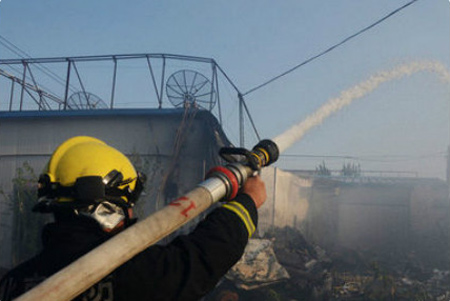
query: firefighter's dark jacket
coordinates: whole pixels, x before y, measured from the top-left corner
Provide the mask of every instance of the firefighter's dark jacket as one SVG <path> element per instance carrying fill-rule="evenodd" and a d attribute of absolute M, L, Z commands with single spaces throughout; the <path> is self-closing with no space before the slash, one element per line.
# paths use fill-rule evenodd
<path fill-rule="evenodd" d="M 257 222 L 257 211 L 253 201 L 248 195 L 240 194 L 236 200 L 214 210 L 188 235 L 178 237 L 165 246 L 155 245 L 145 250 L 118 268 L 111 274 L 79 296 L 76 300 L 197 300 L 213 289 L 220 279 L 240 258 Z M 48 224 L 43 231 L 44 250 L 33 258 L 10 271 L 0 282 L 0 301 L 7 301 L 20 295 L 109 238 L 107 234 L 101 231 L 95 221 L 90 220 Z"/>

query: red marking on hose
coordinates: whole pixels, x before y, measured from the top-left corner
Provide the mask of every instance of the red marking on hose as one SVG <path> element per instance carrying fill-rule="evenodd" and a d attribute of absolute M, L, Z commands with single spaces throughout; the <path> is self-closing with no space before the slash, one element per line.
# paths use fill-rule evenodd
<path fill-rule="evenodd" d="M 181 206 L 181 203 L 179 202 L 190 200 L 185 196 L 183 196 L 175 200 L 170 203 L 169 202 L 169 206 Z"/>
<path fill-rule="evenodd" d="M 239 185 L 238 180 L 234 173 L 229 170 L 228 168 L 221 166 L 217 166 L 213 168 L 208 172 L 208 176 L 215 176 L 212 174 L 217 173 L 221 173 L 225 175 L 230 182 L 231 186 L 231 192 L 228 198 L 230 200 L 234 199 L 235 198 L 237 194 L 239 189 Z"/>
<path fill-rule="evenodd" d="M 190 201 L 190 202 L 189 206 L 182 210 L 181 213 L 183 216 L 188 217 L 188 212 L 191 210 L 196 208 L 196 203 L 185 196 L 183 196 L 169 203 L 169 206 L 175 206 L 177 207 L 182 206 L 182 202 Z"/>
<path fill-rule="evenodd" d="M 189 206 L 189 207 L 186 208 L 180 213 L 186 217 L 188 217 L 188 212 L 191 210 L 196 208 L 196 206 L 194 202 L 192 200 Z"/>

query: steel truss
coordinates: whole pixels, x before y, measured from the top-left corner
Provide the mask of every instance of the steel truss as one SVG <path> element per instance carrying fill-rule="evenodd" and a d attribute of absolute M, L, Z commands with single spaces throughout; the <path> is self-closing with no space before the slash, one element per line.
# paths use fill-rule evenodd
<path fill-rule="evenodd" d="M 201 57 L 167 54 L 146 54 L 105 55 L 46 58 L 32 58 L 6 59 L 0 60 L 0 111 L 14 111 L 37 110 L 41 111 L 60 110 L 87 109 L 96 108 L 89 103 L 91 92 L 97 86 L 102 86 L 101 91 L 96 99 L 101 99 L 103 108 L 110 109 L 123 108 L 124 104 L 117 101 L 118 95 L 118 78 L 124 79 L 120 67 L 132 62 L 138 65 L 140 70 L 146 69 L 146 76 L 141 75 L 137 78 L 129 79 L 128 84 L 135 83 L 140 87 L 146 86 L 147 91 L 151 90 L 154 95 L 152 101 L 156 99 L 157 103 L 148 102 L 147 107 L 162 109 L 166 103 L 164 89 L 169 73 L 188 65 L 192 69 L 207 73 L 206 77 L 211 85 L 211 103 L 217 103 L 216 115 L 222 125 L 222 109 L 219 91 L 219 75 L 221 79 L 221 86 L 224 81 L 237 95 L 239 110 L 240 144 L 244 146 L 244 114 L 248 117 L 258 138 L 258 134 L 241 92 L 214 59 Z M 89 63 L 91 67 L 100 64 L 109 69 L 107 76 L 97 76 L 97 78 L 109 78 L 108 83 L 92 84 L 93 80 L 86 75 Z M 86 106 L 74 104 L 70 96 L 71 93 L 83 98 Z M 144 85 L 142 77 L 148 77 Z M 140 98 L 148 96 L 137 93 Z M 175 67 L 179 63 L 182 67 Z M 81 68 L 85 68 L 83 73 Z"/>

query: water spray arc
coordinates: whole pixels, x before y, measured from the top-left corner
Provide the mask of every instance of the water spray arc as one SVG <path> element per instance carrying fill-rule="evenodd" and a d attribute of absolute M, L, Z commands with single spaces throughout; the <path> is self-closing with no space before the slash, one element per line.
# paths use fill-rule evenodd
<path fill-rule="evenodd" d="M 281 153 L 298 141 L 311 129 L 321 124 L 324 120 L 345 107 L 349 105 L 356 99 L 363 97 L 374 90 L 382 84 L 389 81 L 412 75 L 412 74 L 425 71 L 439 74 L 444 81 L 450 83 L 450 72 L 440 62 L 415 62 L 407 64 L 401 65 L 390 70 L 377 73 L 366 80 L 358 84 L 351 88 L 344 91 L 337 97 L 329 100 L 315 112 L 283 133 L 273 139 L 278 146 Z"/>

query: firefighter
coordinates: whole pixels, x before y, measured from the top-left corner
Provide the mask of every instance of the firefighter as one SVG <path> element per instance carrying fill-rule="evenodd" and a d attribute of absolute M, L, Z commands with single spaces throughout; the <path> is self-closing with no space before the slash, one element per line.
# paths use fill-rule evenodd
<path fill-rule="evenodd" d="M 44 174 L 40 176 L 38 192 L 39 201 L 33 210 L 39 212 L 53 212 L 54 221 L 44 227 L 42 234 L 43 249 L 39 254 L 8 272 L 0 283 L 0 301 L 11 300 L 29 290 L 44 280 L 135 222 L 133 215 L 133 207 L 144 187 L 145 177 L 135 169 L 125 155 L 100 140 L 91 137 L 79 136 L 70 139 L 61 144 L 52 155 L 46 167 Z M 77 297 L 76 300 L 197 300 L 213 289 L 222 276 L 239 260 L 249 239 L 255 230 L 257 223 L 257 210 L 264 202 L 266 198 L 265 184 L 258 176 L 249 179 L 233 201 L 215 209 L 188 235 L 179 236 L 167 245 L 154 245 L 143 251 L 121 266 Z"/>

